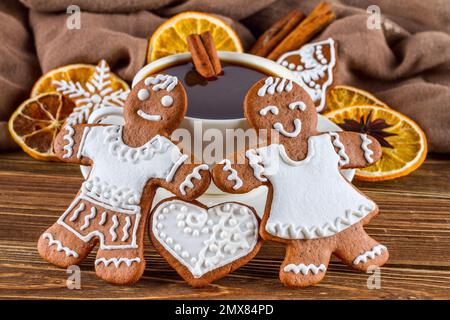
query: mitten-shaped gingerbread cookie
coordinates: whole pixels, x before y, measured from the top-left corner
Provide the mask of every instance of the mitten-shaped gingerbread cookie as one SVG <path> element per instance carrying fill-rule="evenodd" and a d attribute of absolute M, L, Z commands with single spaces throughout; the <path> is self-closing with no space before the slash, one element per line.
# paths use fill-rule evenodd
<path fill-rule="evenodd" d="M 259 221 L 253 208 L 237 203 L 231 202 L 219 204 L 209 208 L 197 201 L 188 202 L 174 198 L 165 200 L 156 206 L 152 214 L 150 234 L 152 242 L 156 249 L 183 278 L 192 286 L 199 287 L 206 285 L 224 276 L 245 264 L 255 256 L 259 250 L 261 242 L 258 232 Z"/>
<path fill-rule="evenodd" d="M 157 188 L 161 187 L 186 200 L 191 200 L 203 193 L 211 183 L 207 166 L 191 164 L 189 156 L 182 154 L 177 146 L 168 138 L 173 130 L 180 124 L 187 110 L 187 99 L 185 90 L 176 77 L 165 75 L 156 75 L 144 79 L 135 86 L 129 95 L 124 108 L 125 126 L 77 125 L 67 123 L 58 136 L 54 146 L 55 152 L 61 160 L 72 163 L 92 166 L 89 177 L 83 183 L 75 199 L 54 225 L 42 234 L 38 243 L 38 251 L 44 259 L 58 266 L 63 267 L 80 263 L 98 242 L 99 246 L 95 263 L 96 274 L 107 281 L 118 284 L 128 284 L 137 281 L 141 276 L 145 267 L 143 252 L 144 227 L 147 222 L 153 198 Z M 194 171 L 196 179 L 192 179 Z"/>
<path fill-rule="evenodd" d="M 321 112 L 325 110 L 327 91 L 333 84 L 337 60 L 337 43 L 331 38 L 328 39 L 304 45 L 299 50 L 287 52 L 276 61 L 290 70 L 293 74 L 298 82 L 309 95 L 315 104 L 317 112 Z"/>
<path fill-rule="evenodd" d="M 321 133 L 317 131 L 317 115 L 314 104 L 308 94 L 297 84 L 289 80 L 271 77 L 258 81 L 249 91 L 244 101 L 245 116 L 254 129 L 275 130 L 276 142 L 268 140 L 268 146 L 245 151 L 245 163 L 233 165 L 229 162 L 216 165 L 213 169 L 213 180 L 223 191 L 237 193 L 247 192 L 258 186 L 267 185 L 269 190 L 266 208 L 259 231 L 263 238 L 286 244 L 286 255 L 280 269 L 280 278 L 283 283 L 290 286 L 306 286 L 316 284 L 324 277 L 330 258 L 333 253 L 354 269 L 366 270 L 371 265 L 381 266 L 388 260 L 388 252 L 386 248 L 367 235 L 362 226 L 378 213 L 377 205 L 365 196 L 341 175 L 340 169 L 364 167 L 373 163 L 381 157 L 381 147 L 376 139 L 368 135 L 351 132 L 337 132 Z"/>

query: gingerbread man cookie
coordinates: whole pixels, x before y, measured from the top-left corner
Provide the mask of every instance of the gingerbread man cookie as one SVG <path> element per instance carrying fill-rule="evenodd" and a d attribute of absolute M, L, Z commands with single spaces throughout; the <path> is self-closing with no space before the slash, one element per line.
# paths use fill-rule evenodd
<path fill-rule="evenodd" d="M 287 52 L 280 57 L 277 62 L 292 71 L 295 78 L 302 87 L 310 96 L 316 106 L 317 113 L 325 110 L 326 106 L 326 96 L 327 90 L 334 84 L 334 75 L 336 71 L 337 59 L 337 43 L 331 38 L 321 41 L 304 45 L 299 50 Z"/>
<path fill-rule="evenodd" d="M 208 284 L 226 275 L 245 264 L 255 256 L 259 250 L 261 242 L 258 232 L 259 221 L 254 210 L 246 205 L 231 202 L 219 204 L 209 208 L 198 202 L 188 202 L 173 198 L 162 201 L 154 210 L 152 214 L 150 232 L 152 243 L 157 250 L 169 263 L 191 286 L 200 287 Z"/>
<path fill-rule="evenodd" d="M 58 221 L 41 235 L 38 244 L 38 251 L 43 258 L 57 266 L 64 267 L 80 263 L 99 242 L 99 247 L 95 263 L 96 274 L 110 283 L 127 284 L 137 281 L 141 276 L 145 267 L 143 252 L 144 227 L 148 219 L 151 206 L 156 189 L 161 187 L 166 189 L 185 200 L 192 200 L 204 192 L 210 184 L 209 170 L 201 165 L 191 164 L 190 157 L 181 153 L 179 149 L 169 138 L 173 130 L 178 127 L 187 110 L 187 99 L 185 90 L 176 77 L 165 75 L 157 75 L 148 77 L 137 84 L 128 96 L 124 110 L 125 125 L 76 125 L 69 122 L 57 137 L 54 147 L 56 155 L 63 161 L 92 166 L 89 177 L 83 183 L 74 200 Z"/>
<path fill-rule="evenodd" d="M 213 179 L 217 186 L 224 191 L 232 193 L 243 193 L 265 184 L 269 189 L 266 208 L 260 227 L 260 234 L 265 239 L 286 243 L 286 255 L 280 269 L 280 280 L 288 286 L 306 286 L 316 284 L 324 277 L 330 258 L 333 253 L 354 269 L 365 270 L 372 265 L 381 266 L 388 260 L 388 252 L 386 248 L 367 235 L 363 228 L 378 212 L 377 205 L 358 190 L 341 175 L 340 169 L 364 167 L 373 163 L 381 157 L 381 147 L 376 139 L 368 135 L 351 132 L 337 132 L 321 133 L 317 131 L 317 115 L 314 104 L 309 95 L 297 84 L 289 80 L 270 77 L 259 81 L 249 90 L 244 102 L 245 116 L 254 129 L 275 130 L 277 142 L 272 142 L 270 138 L 267 146 L 245 151 L 245 164 L 216 164 L 213 169 Z"/>

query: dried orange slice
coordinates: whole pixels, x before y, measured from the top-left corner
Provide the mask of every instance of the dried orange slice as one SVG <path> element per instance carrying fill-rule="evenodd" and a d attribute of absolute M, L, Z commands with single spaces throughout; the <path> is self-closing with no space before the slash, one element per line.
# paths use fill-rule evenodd
<path fill-rule="evenodd" d="M 325 114 L 330 120 L 341 126 L 344 130 L 361 131 L 371 134 L 379 140 L 383 147 L 383 154 L 381 160 L 374 164 L 365 168 L 357 170 L 355 177 L 360 180 L 373 181 L 387 180 L 397 178 L 408 174 L 415 170 L 424 162 L 427 152 L 427 141 L 425 133 L 415 122 L 404 115 L 392 109 L 378 106 L 354 106 L 335 110 Z M 360 122 L 359 129 L 356 129 L 356 122 Z"/>
<path fill-rule="evenodd" d="M 22 148 L 27 153 L 38 160 L 53 161 L 57 160 L 53 150 L 53 142 L 58 132 L 68 116 L 72 113 L 75 106 L 74 102 L 58 93 L 45 93 L 34 98 L 30 98 L 21 104 L 11 117 L 8 124 L 10 133 L 13 138 Z"/>
<path fill-rule="evenodd" d="M 166 56 L 178 53 L 187 52 L 188 48 L 186 38 L 191 34 L 196 33 L 200 34 L 206 31 L 211 31 L 217 51 L 228 51 L 243 52 L 243 48 L 240 39 L 234 30 L 223 20 L 213 15 L 199 12 L 185 12 L 174 16 L 159 26 L 150 38 L 147 55 L 147 63 Z"/>
<path fill-rule="evenodd" d="M 345 107 L 356 106 L 370 105 L 383 107 L 387 107 L 387 105 L 368 92 L 353 87 L 340 85 L 341 86 L 335 86 L 327 91 L 326 106 L 326 112 L 330 112 L 334 110 L 341 109 Z"/>
<path fill-rule="evenodd" d="M 34 85 L 31 93 L 31 97 L 37 96 L 43 93 L 52 92 L 58 92 L 77 103 L 72 116 L 76 120 L 75 123 L 85 123 L 91 112 L 99 108 L 110 106 L 123 106 L 129 91 L 129 87 L 126 82 L 110 71 L 109 67 L 105 60 L 101 60 L 98 65 L 78 64 L 64 66 L 53 70 L 43 75 Z"/>

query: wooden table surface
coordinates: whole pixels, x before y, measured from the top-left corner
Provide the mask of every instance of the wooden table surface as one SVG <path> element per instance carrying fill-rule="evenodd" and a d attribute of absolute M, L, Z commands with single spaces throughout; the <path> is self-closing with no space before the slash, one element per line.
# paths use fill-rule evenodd
<path fill-rule="evenodd" d="M 41 233 L 56 220 L 72 200 L 82 181 L 78 167 L 66 164 L 40 162 L 32 159 L 21 152 L 0 154 L 0 298 L 31 298 L 72 299 L 76 298 L 117 299 L 370 299 L 450 299 L 450 156 L 430 156 L 421 168 L 409 176 L 388 182 L 370 183 L 355 182 L 357 186 L 378 203 L 381 212 L 366 229 L 368 233 L 388 247 L 391 255 L 390 261 L 381 270 L 381 289 L 367 289 L 367 280 L 370 274 L 351 270 L 335 259 L 331 263 L 325 279 L 317 286 L 304 289 L 291 289 L 283 287 L 278 280 L 278 271 L 284 252 L 283 247 L 267 241 L 256 258 L 230 275 L 205 288 L 195 289 L 188 286 L 153 249 L 147 236 L 145 254 L 147 268 L 141 280 L 131 287 L 109 285 L 95 276 L 93 264 L 95 257 L 93 252 L 81 265 L 81 290 L 70 290 L 66 288 L 67 270 L 57 268 L 41 259 L 36 250 L 36 242 Z"/>

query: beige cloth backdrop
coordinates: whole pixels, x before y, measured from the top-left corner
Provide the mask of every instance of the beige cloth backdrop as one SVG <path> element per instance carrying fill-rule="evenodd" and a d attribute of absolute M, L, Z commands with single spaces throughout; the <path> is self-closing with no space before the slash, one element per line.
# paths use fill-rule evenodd
<path fill-rule="evenodd" d="M 246 47 L 250 46 L 257 36 L 291 8 L 299 8 L 307 13 L 320 1 L 313 0 L 260 0 L 256 1 L 240 0 L 184 0 L 110 0 L 106 1 L 72 0 L 20 0 L 3 0 L 0 4 L 0 37 L 2 45 L 0 49 L 0 121 L 6 121 L 9 115 L 28 94 L 33 82 L 39 75 L 41 67 L 43 72 L 62 65 L 80 62 L 95 63 L 103 57 L 110 63 L 114 71 L 129 81 L 144 64 L 148 38 L 158 25 L 171 15 L 188 10 L 197 10 L 215 13 L 228 18 L 241 37 Z M 339 64 L 337 82 L 362 88 L 371 92 L 394 108 L 416 120 L 428 134 L 430 151 L 450 154 L 450 1 L 446 0 L 342 0 L 331 1 L 338 17 L 318 38 L 332 37 L 339 42 Z M 78 4 L 82 9 L 80 30 L 69 30 L 66 26 L 66 8 L 72 4 Z M 380 7 L 383 18 L 382 29 L 367 29 L 367 7 L 374 4 Z M 6 149 L 4 123 L 0 123 L 0 149 Z"/>

